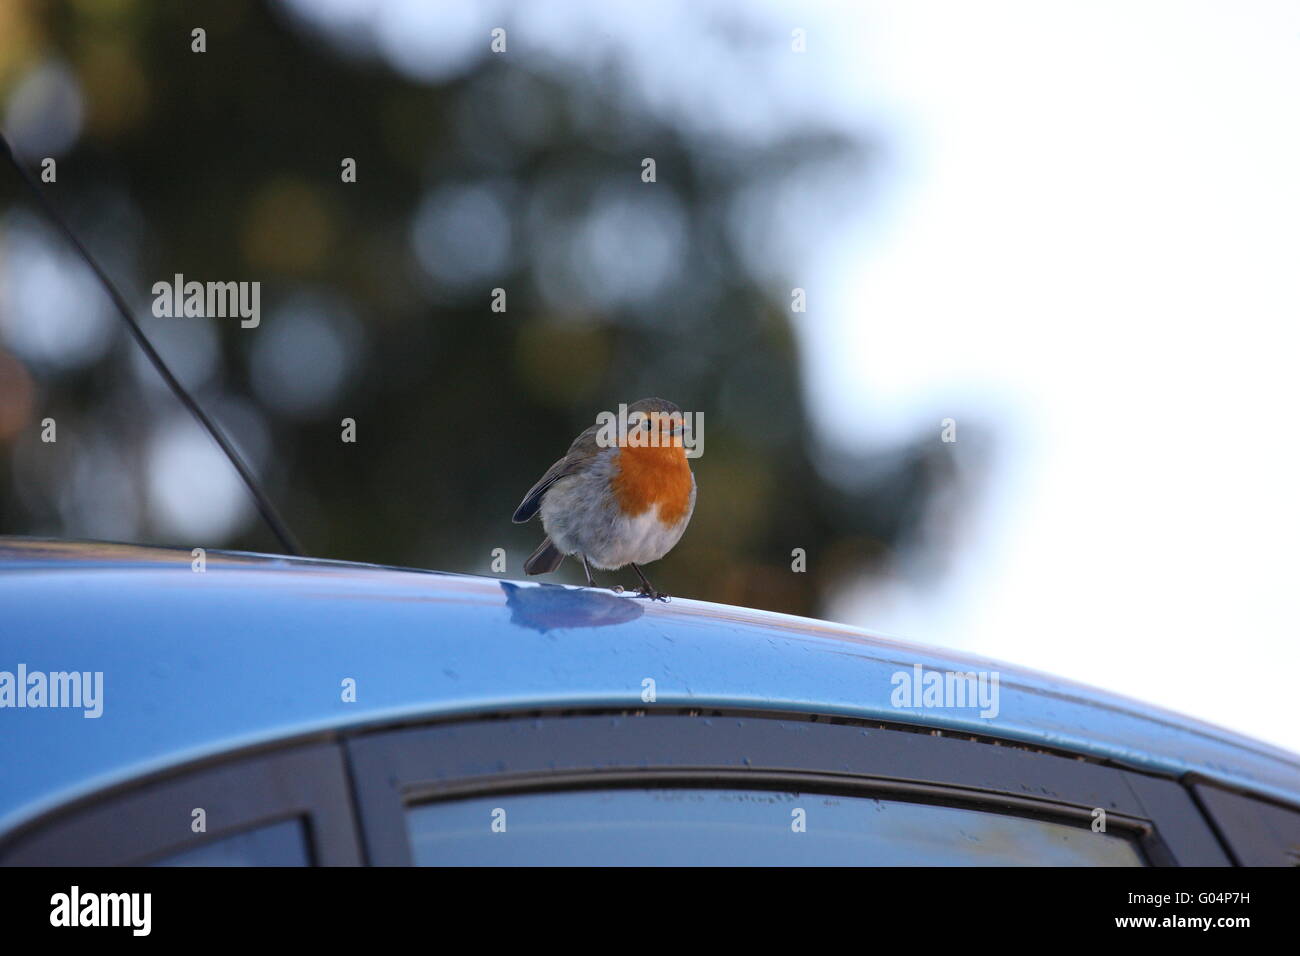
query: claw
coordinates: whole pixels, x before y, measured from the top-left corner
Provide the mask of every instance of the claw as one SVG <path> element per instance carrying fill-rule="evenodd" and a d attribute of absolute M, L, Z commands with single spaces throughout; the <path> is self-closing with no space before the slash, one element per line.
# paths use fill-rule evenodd
<path fill-rule="evenodd" d="M 666 603 L 670 600 L 669 596 L 655 590 L 644 574 L 635 562 L 630 564 L 642 582 L 642 588 L 636 593 L 641 597 L 647 597 L 654 601 L 662 600 Z"/>

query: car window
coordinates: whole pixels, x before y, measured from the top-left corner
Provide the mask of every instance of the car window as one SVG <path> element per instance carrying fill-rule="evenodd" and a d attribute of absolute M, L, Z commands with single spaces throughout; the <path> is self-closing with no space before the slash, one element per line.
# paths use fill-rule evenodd
<path fill-rule="evenodd" d="M 83 866 L 159 865 L 166 866 L 265 866 L 352 865 L 362 862 L 341 750 L 333 743 L 286 747 L 278 751 L 244 755 L 159 778 L 148 778 L 56 813 L 7 842 L 0 840 L 0 865 Z M 194 832 L 195 822 L 201 818 L 205 832 Z"/>
<path fill-rule="evenodd" d="M 289 867 L 310 865 L 309 850 L 304 827 L 300 819 L 291 819 L 219 838 L 158 860 L 151 865 L 160 866 L 235 867 L 248 866 Z"/>
<path fill-rule="evenodd" d="M 1118 834 L 1093 832 L 1089 827 L 970 809 L 868 798 L 757 790 L 658 788 L 554 791 L 439 801 L 408 807 L 405 818 L 416 865 L 973 865 L 1143 866 L 1144 861 L 1133 841 Z"/>

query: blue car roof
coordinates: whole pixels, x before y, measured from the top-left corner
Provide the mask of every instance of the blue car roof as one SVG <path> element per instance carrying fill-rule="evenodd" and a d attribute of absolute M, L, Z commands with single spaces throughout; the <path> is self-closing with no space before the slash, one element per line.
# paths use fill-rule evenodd
<path fill-rule="evenodd" d="M 814 620 L 689 600 L 655 603 L 596 590 L 327 561 L 208 551 L 205 573 L 192 571 L 190 551 L 0 537 L 0 672 L 103 672 L 103 716 L 88 719 L 80 709 L 0 708 L 0 833 L 63 803 L 141 775 L 223 752 L 350 726 L 427 717 L 517 710 L 643 707 L 643 680 L 655 681 L 656 706 L 838 715 L 1011 740 L 1172 775 L 1190 772 L 1292 803 L 1300 803 L 1300 756 L 1190 718 L 1037 672 Z M 978 708 L 895 707 L 896 674 L 915 674 L 918 665 L 928 671 L 995 672 L 1000 676 L 997 715 L 982 717 Z M 356 702 L 344 702 L 341 687 L 354 679 Z"/>

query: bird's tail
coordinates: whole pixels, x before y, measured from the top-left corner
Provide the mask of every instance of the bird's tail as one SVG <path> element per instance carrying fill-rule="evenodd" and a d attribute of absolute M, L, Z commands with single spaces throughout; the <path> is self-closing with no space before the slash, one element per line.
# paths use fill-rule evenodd
<path fill-rule="evenodd" d="M 525 561 L 523 567 L 526 574 L 533 575 L 548 573 L 557 569 L 564 559 L 565 555 L 560 552 L 548 536 L 537 549 Z"/>

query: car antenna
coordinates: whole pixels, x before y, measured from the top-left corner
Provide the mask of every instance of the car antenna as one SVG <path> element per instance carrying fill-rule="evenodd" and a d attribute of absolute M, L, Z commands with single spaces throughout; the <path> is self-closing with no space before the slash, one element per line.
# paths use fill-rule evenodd
<path fill-rule="evenodd" d="M 262 517 L 288 554 L 298 556 L 302 553 L 297 540 L 228 438 L 175 377 L 143 332 L 122 295 L 16 157 L 7 139 L 0 132 L 0 151 L 12 165 L 45 214 L 69 240 L 102 283 L 135 340 L 175 395 L 211 436 L 237 471 L 253 497 Z"/>

